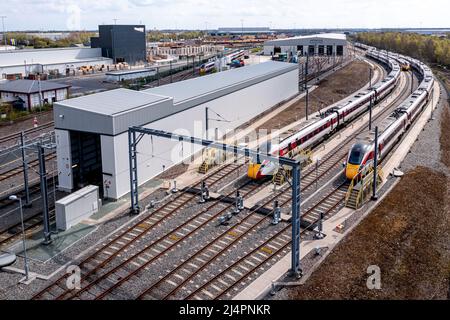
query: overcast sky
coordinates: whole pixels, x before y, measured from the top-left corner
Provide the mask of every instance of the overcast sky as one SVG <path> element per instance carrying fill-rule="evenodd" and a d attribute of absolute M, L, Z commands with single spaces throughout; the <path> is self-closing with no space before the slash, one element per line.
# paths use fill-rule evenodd
<path fill-rule="evenodd" d="M 0 0 L 0 16 L 6 15 L 5 24 L 6 30 L 69 30 L 80 29 L 95 30 L 99 24 L 112 24 L 116 18 L 118 24 L 131 24 L 142 23 L 151 29 L 199 29 L 223 27 L 240 27 L 243 19 L 243 26 L 265 26 L 275 28 L 350 28 L 354 27 L 371 28 L 394 27 L 450 27 L 450 0 L 290 0 L 151 0 Z"/>

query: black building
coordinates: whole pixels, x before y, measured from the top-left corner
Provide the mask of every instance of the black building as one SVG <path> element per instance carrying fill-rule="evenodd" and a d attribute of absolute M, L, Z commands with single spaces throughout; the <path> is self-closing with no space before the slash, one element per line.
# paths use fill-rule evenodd
<path fill-rule="evenodd" d="M 99 37 L 95 37 L 91 38 L 91 48 L 102 48 L 102 57 L 112 58 L 115 63 L 126 62 L 132 65 L 145 62 L 146 60 L 146 31 L 144 25 L 99 25 Z"/>

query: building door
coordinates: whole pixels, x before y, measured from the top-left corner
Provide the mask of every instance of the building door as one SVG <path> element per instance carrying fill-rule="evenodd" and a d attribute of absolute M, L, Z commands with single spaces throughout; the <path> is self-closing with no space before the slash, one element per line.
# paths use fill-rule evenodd
<path fill-rule="evenodd" d="M 281 47 L 274 47 L 274 54 L 281 53 Z"/>
<path fill-rule="evenodd" d="M 315 54 L 315 46 L 313 45 L 309 45 L 308 48 L 308 55 L 310 56 L 314 56 Z"/>
<path fill-rule="evenodd" d="M 337 48 L 337 54 L 338 56 L 342 56 L 343 54 L 343 47 L 342 45 L 338 45 Z"/>
<path fill-rule="evenodd" d="M 324 45 L 319 45 L 318 48 L 318 54 L 321 56 L 323 56 L 325 52 Z"/>
<path fill-rule="evenodd" d="M 327 45 L 326 50 L 326 55 L 331 56 L 333 53 L 333 46 L 329 45 Z"/>
<path fill-rule="evenodd" d="M 298 55 L 303 56 L 304 54 L 303 49 L 303 45 L 298 45 L 297 47 L 297 51 Z"/>
<path fill-rule="evenodd" d="M 75 190 L 79 189 L 91 184 L 99 186 L 101 195 L 103 198 L 103 182 L 102 167 L 101 150 L 100 135 L 98 134 L 89 133 L 74 131 L 70 131 L 71 150 L 72 158 L 72 167 L 73 185 Z"/>

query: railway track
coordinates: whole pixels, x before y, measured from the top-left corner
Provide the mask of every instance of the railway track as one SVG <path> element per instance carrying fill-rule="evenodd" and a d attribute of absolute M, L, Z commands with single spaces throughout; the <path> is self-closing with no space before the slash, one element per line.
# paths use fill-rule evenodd
<path fill-rule="evenodd" d="M 53 127 L 55 122 L 51 121 L 34 128 L 31 128 L 23 131 L 26 136 L 30 136 L 35 134 L 41 131 L 43 131 Z M 0 145 L 2 145 L 8 142 L 14 141 L 15 142 L 20 140 L 21 135 L 20 131 L 19 133 L 14 133 L 0 138 Z"/>
<path fill-rule="evenodd" d="M 0 182 L 11 178 L 21 174 L 23 173 L 23 169 L 22 165 L 17 167 L 13 168 L 0 173 Z M 28 163 L 29 169 L 33 170 L 33 168 L 37 168 L 39 165 L 39 159 L 35 159 L 29 162 Z M 56 158 L 56 152 L 51 153 L 45 156 L 45 160 L 48 161 L 52 160 Z"/>
<path fill-rule="evenodd" d="M 199 300 L 210 299 L 219 299 L 225 296 L 231 297 L 230 291 L 239 285 L 243 279 L 247 278 L 251 275 L 256 276 L 255 272 L 262 267 L 272 259 L 277 257 L 280 258 L 286 254 L 290 247 L 291 243 L 291 224 L 287 224 L 280 231 L 276 232 L 265 241 L 255 246 L 246 254 L 241 257 L 208 280 L 202 285 L 196 288 L 191 287 L 188 291 L 189 293 L 182 298 Z M 324 197 L 316 204 L 302 213 L 301 219 L 309 221 L 313 224 L 317 223 L 321 219 L 317 215 L 319 210 L 323 212 L 326 218 L 339 210 L 345 197 L 346 189 L 344 183 L 337 188 L 334 189 Z M 308 228 L 303 228 L 301 232 L 301 237 L 309 232 Z M 164 299 L 169 298 L 175 291 L 165 294 Z M 189 280 L 195 282 L 194 277 L 198 275 L 196 272 Z M 142 298 L 146 297 L 146 292 L 139 297 Z M 221 270 L 218 265 L 216 270 Z M 215 268 L 210 266 L 213 271 Z"/>
<path fill-rule="evenodd" d="M 233 230 L 227 230 L 218 238 L 204 247 L 150 286 L 150 287 L 139 295 L 137 299 L 167 299 L 171 297 L 178 299 L 190 298 L 201 299 L 214 299 L 224 296 L 242 280 L 250 275 L 268 261 L 287 250 L 291 242 L 290 225 L 286 226 L 283 230 L 274 235 L 267 241 L 259 246 L 212 279 L 194 279 L 204 270 L 219 270 L 224 263 L 212 263 L 228 253 L 227 257 L 232 257 L 231 248 L 235 246 L 245 238 L 251 238 L 252 234 L 268 223 L 267 218 L 263 217 L 252 225 L 245 224 L 247 230 L 238 230 L 242 222 Z M 302 234 L 307 234 L 307 230 L 313 228 L 320 219 L 322 214 L 327 218 L 334 212 L 338 211 L 343 206 L 348 184 L 344 180 L 323 197 L 315 204 L 307 208 L 303 208 L 301 218 L 303 229 Z M 309 188 L 328 172 L 332 171 L 332 168 L 342 160 L 341 155 L 331 152 L 324 162 L 331 162 L 329 166 L 322 166 L 320 173 L 313 175 L 315 168 L 307 170 L 302 181 L 302 192 Z M 287 207 L 291 199 L 290 188 L 285 188 L 282 192 L 266 201 L 261 207 L 271 204 L 274 199 L 282 199 L 281 207 Z M 186 298 L 176 294 L 185 286 L 192 287 L 184 291 L 191 292 Z M 202 287 L 196 289 L 191 285 L 206 282 Z M 244 220 L 250 220 L 258 215 L 250 214 Z M 349 144 L 354 136 L 347 138 Z M 197 295 L 201 290 L 203 297 Z M 231 231 L 234 236 L 230 236 Z"/>
<path fill-rule="evenodd" d="M 109 240 L 89 256 L 79 263 L 79 267 L 84 271 L 83 275 L 89 275 L 95 271 L 101 269 L 133 245 L 135 244 L 152 230 L 161 225 L 169 219 L 174 217 L 186 208 L 193 205 L 196 198 L 195 194 L 183 192 L 170 201 L 159 207 L 149 215 L 135 223 Z M 246 163 L 238 165 L 233 163 L 225 165 L 218 170 L 214 171 L 204 179 L 209 187 L 211 187 L 218 183 L 226 177 L 232 174 L 241 168 Z M 65 291 L 64 287 L 66 279 L 69 275 L 63 275 L 52 284 L 34 296 L 33 299 L 48 298 L 55 298 L 61 296 Z M 199 187 L 201 182 L 194 184 L 194 187 Z"/>
<path fill-rule="evenodd" d="M 123 291 L 120 287 L 125 283 L 133 278 L 139 277 L 140 272 L 148 269 L 151 264 L 171 252 L 194 233 L 201 229 L 228 210 L 232 205 L 225 206 L 220 202 L 203 209 L 196 215 L 165 235 L 152 242 L 130 257 L 126 257 L 125 249 L 131 246 L 162 221 L 187 207 L 194 196 L 183 193 L 170 203 L 159 208 L 150 216 L 140 221 L 127 230 L 119 235 L 81 262 L 83 288 L 75 292 L 67 291 L 64 287 L 67 274 L 61 277 L 52 284 L 34 296 L 34 299 L 104 299 Z M 218 252 L 223 252 L 241 240 L 251 238 L 251 234 L 268 221 L 269 217 L 251 213 L 220 235 L 215 240 L 206 242 L 206 246 L 187 260 L 181 260 L 183 266 L 188 260 L 192 267 L 197 265 L 201 256 L 200 261 L 209 255 L 210 261 L 214 261 L 218 256 Z M 236 281 L 227 285 L 223 290 L 216 285 L 216 293 L 209 292 L 209 298 L 219 298 L 225 295 L 243 279 L 260 267 L 250 260 L 248 255 L 256 253 L 260 255 L 259 249 L 267 254 L 261 265 L 283 252 L 290 244 L 290 234 L 285 234 L 291 229 L 288 225 L 249 253 L 245 259 L 241 258 L 233 264 L 248 263 L 252 266 L 247 274 L 240 272 L 240 278 L 233 277 Z M 342 205 L 347 191 L 344 184 L 340 184 L 305 212 L 302 211 L 302 223 L 312 226 L 320 219 L 320 212 L 324 212 L 326 217 L 330 215 Z M 173 287 L 168 292 L 157 294 L 157 298 L 168 298 L 178 291 L 180 287 L 173 279 L 166 281 L 171 275 L 187 283 L 206 268 L 206 264 L 197 271 L 191 271 L 191 275 L 184 276 L 171 272 L 138 296 L 146 299 L 150 293 L 161 284 L 172 283 Z M 317 172 L 314 167 L 306 170 L 302 187 L 302 191 L 310 188 L 319 179 L 323 178 L 341 159 L 333 152 L 319 165 L 326 168 L 314 177 L 313 172 Z M 264 203 L 262 207 L 266 206 L 271 203 L 273 199 L 289 193 L 289 186 Z M 201 290 L 194 290 L 186 298 L 201 298 L 196 295 Z M 221 180 L 220 174 L 217 180 L 208 181 L 209 186 Z M 289 195 L 283 201 L 282 206 L 287 206 L 289 201 Z M 244 196 L 254 192 L 258 187 L 244 192 Z M 218 212 L 212 214 L 212 208 L 219 208 Z M 215 276 L 211 281 L 220 280 L 219 276 Z M 104 268 L 110 262 L 112 266 L 108 269 Z M 308 232 L 307 228 L 302 231 L 303 235 Z M 227 170 L 216 170 L 227 174 Z M 175 270 L 181 270 L 180 264 Z M 331 166 L 323 166 L 329 162 Z M 330 198 L 333 203 L 330 208 Z M 306 177 L 312 177 L 309 181 Z"/>
<path fill-rule="evenodd" d="M 0 248 L 4 248 L 13 243 L 21 238 L 22 234 L 22 227 L 21 223 L 19 223 L 5 230 L 0 233 Z M 25 236 L 31 235 L 42 228 L 43 216 L 42 218 L 43 212 L 40 212 L 24 220 L 24 224 Z M 55 213 L 54 206 L 49 208 L 49 212 L 50 224 L 53 224 L 55 221 Z"/>

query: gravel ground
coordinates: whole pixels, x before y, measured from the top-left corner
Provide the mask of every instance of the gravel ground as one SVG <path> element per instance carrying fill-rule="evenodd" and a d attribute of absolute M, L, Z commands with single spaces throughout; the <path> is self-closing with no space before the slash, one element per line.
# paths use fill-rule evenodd
<path fill-rule="evenodd" d="M 440 299 L 450 298 L 450 290 L 449 286 L 450 270 L 449 230 L 450 168 L 447 161 L 450 148 L 448 141 L 449 118 L 448 113 L 449 107 L 447 94 L 443 91 L 438 108 L 434 113 L 434 120 L 430 120 L 402 163 L 400 169 L 406 173 L 405 177 L 401 180 L 376 209 L 341 242 L 303 285 L 295 288 L 282 289 L 274 299 Z M 368 291 L 365 284 L 367 278 L 366 267 L 374 262 L 381 267 L 383 274 L 383 290 Z M 362 216 L 362 210 L 356 212 L 347 222 L 347 228 Z M 381 194 L 394 184 L 396 178 L 391 178 L 384 187 Z M 310 264 L 307 257 L 302 260 L 302 264 Z M 386 228 L 387 223 L 391 228 Z"/>

